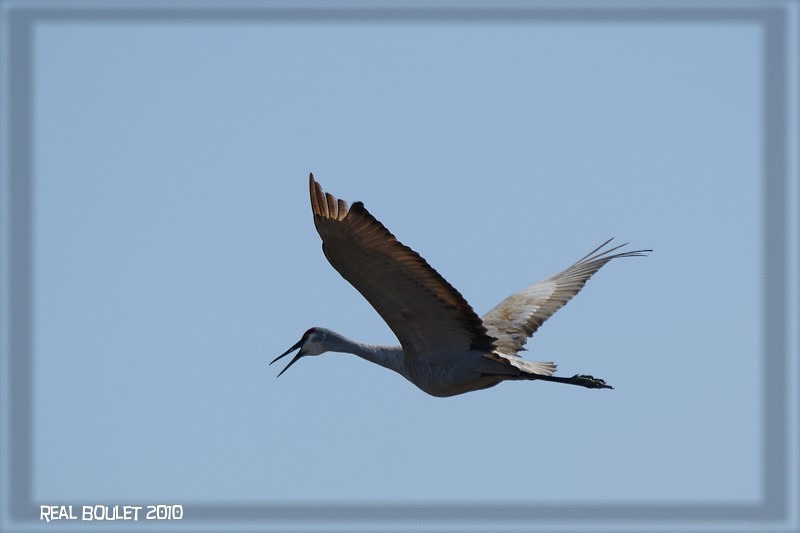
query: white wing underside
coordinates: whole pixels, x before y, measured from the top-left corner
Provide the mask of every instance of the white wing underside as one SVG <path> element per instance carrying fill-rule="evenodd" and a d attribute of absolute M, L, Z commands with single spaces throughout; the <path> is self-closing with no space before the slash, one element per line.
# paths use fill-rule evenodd
<path fill-rule="evenodd" d="M 531 363 L 523 360 L 515 361 L 515 354 L 523 350 L 528 338 L 551 316 L 580 291 L 591 276 L 612 259 L 642 255 L 643 250 L 621 252 L 614 254 L 623 244 L 601 251 L 611 240 L 610 239 L 565 270 L 545 278 L 517 293 L 513 294 L 505 299 L 482 318 L 484 326 L 489 334 L 496 339 L 495 345 L 498 353 L 510 355 L 504 356 L 514 365 L 524 370 L 523 366 L 543 365 L 548 369 L 556 369 L 552 363 Z"/>

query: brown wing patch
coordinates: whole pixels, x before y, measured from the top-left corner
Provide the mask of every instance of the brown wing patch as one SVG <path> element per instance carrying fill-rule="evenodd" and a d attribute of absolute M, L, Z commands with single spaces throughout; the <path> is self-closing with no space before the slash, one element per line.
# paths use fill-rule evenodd
<path fill-rule="evenodd" d="M 312 210 L 316 228 L 323 242 L 323 252 L 333 267 L 367 299 L 394 332 L 407 354 L 442 359 L 472 350 L 491 352 L 495 339 L 488 335 L 482 321 L 458 291 L 454 288 L 415 251 L 399 242 L 389 230 L 369 213 L 361 202 L 355 202 L 348 210 L 345 202 L 325 193 L 311 175 L 309 180 Z"/>

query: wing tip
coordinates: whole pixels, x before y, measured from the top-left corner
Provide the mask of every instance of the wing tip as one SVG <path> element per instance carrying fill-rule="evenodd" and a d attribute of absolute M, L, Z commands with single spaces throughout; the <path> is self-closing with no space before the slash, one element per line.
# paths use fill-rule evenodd
<path fill-rule="evenodd" d="M 613 253 L 630 244 L 627 242 L 615 245 L 610 248 L 602 250 L 615 239 L 612 237 L 577 261 L 576 263 L 587 262 L 600 259 L 607 259 L 609 260 L 624 257 L 632 257 L 647 256 L 647 253 L 652 253 L 653 249 L 627 250 L 621 251 L 617 253 Z"/>
<path fill-rule="evenodd" d="M 343 200 L 335 197 L 329 193 L 323 191 L 322 187 L 315 179 L 312 172 L 309 175 L 309 191 L 313 216 L 339 221 L 344 220 L 348 212 L 348 204 Z"/>

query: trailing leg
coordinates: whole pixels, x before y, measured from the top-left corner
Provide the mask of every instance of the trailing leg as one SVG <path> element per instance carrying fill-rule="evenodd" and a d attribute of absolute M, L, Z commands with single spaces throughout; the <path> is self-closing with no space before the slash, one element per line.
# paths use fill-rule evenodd
<path fill-rule="evenodd" d="M 525 379 L 535 380 L 539 380 L 582 386 L 588 388 L 600 389 L 601 388 L 613 389 L 613 387 L 607 384 L 605 380 L 588 375 L 581 375 L 577 374 L 571 377 L 548 376 L 532 374 L 525 375 Z"/>

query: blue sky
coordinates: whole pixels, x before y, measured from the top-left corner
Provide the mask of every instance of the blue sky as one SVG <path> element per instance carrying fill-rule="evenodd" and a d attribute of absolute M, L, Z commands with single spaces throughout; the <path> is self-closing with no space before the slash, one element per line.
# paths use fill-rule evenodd
<path fill-rule="evenodd" d="M 34 245 L 35 499 L 44 501 L 295 502 L 754 502 L 760 497 L 760 375 L 761 37 L 756 26 L 691 24 L 411 23 L 345 23 L 41 23 L 35 32 Z M 350 202 L 359 200 L 403 242 L 418 251 L 482 313 L 513 292 L 567 266 L 610 237 L 655 251 L 648 257 L 611 262 L 532 338 L 526 358 L 557 361 L 560 374 L 591 373 L 617 387 L 602 392 L 544 383 L 511 383 L 449 399 L 430 398 L 399 376 L 343 353 L 304 359 L 276 381 L 280 367 L 266 365 L 311 326 L 324 326 L 365 342 L 395 344 L 393 336 L 371 306 L 326 263 L 311 219 L 306 182 L 311 170 L 327 191 Z"/>

